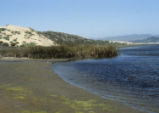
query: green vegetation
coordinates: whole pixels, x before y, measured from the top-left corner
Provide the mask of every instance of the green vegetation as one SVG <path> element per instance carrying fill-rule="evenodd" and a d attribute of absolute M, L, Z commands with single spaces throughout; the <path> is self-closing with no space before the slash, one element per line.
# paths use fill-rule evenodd
<path fill-rule="evenodd" d="M 33 42 L 27 43 L 26 44 L 25 40 L 21 46 L 23 48 L 35 47 L 36 45 L 37 44 Z"/>
<path fill-rule="evenodd" d="M 17 38 L 11 41 L 10 42 L 10 47 L 18 47 L 19 42 L 17 42 Z"/>
<path fill-rule="evenodd" d="M 9 48 L 4 48 L 0 50 L 0 56 L 7 57 L 28 57 L 28 49 L 24 48 L 19 48 L 11 47 L 13 48 L 7 47 Z"/>
<path fill-rule="evenodd" d="M 12 48 L 4 49 L 0 51 L 0 55 L 6 57 L 21 57 L 38 58 L 42 59 L 59 58 L 73 58 L 77 59 L 92 58 L 108 58 L 113 57 L 118 55 L 118 51 L 117 51 L 116 47 L 112 46 L 103 46 L 83 45 L 80 45 L 76 46 L 59 46 L 43 47 L 39 46 L 24 48 Z"/>
<path fill-rule="evenodd" d="M 11 31 L 12 34 L 17 35 L 15 34 L 20 34 L 20 31 Z"/>
<path fill-rule="evenodd" d="M 30 36 L 34 35 L 33 34 L 32 32 L 28 31 L 24 32 Z"/>
<path fill-rule="evenodd" d="M 16 46 L 16 43 L 15 42 L 11 42 L 11 46 L 14 47 Z"/>
<path fill-rule="evenodd" d="M 2 41 L 0 41 L 0 47 L 9 47 L 9 44 Z"/>
<path fill-rule="evenodd" d="M 10 36 L 9 35 L 5 35 L 7 36 L 3 37 L 4 39 L 9 41 Z"/>
<path fill-rule="evenodd" d="M 0 85 L 0 90 L 2 93 L 3 91 L 2 96 L 4 96 L 4 94 L 13 102 L 22 102 L 23 105 L 24 103 L 29 106 L 31 105 L 35 109 L 30 109 L 22 108 L 25 110 L 19 110 L 19 113 L 65 113 L 68 109 L 69 111 L 69 113 L 97 113 L 97 111 L 100 112 L 107 112 L 111 113 L 115 111 L 115 110 L 112 109 L 112 106 L 105 103 L 100 103 L 97 101 L 93 99 L 89 99 L 79 100 L 73 99 L 63 96 L 54 94 L 48 95 L 44 97 L 34 95 L 36 94 L 35 91 L 37 90 L 32 90 L 25 88 L 22 86 L 16 86 L 12 87 L 6 84 L 2 84 L 4 85 Z M 56 105 L 61 107 L 62 108 L 64 109 L 60 110 L 60 108 L 58 108 L 56 109 L 49 105 Z M 42 105 L 47 106 L 47 110 L 44 106 Z M 53 112 L 50 112 L 51 111 Z"/>
<path fill-rule="evenodd" d="M 32 31 L 27 31 L 24 33 L 26 33 L 24 37 L 24 38 L 28 39 L 35 34 L 32 33 Z"/>
<path fill-rule="evenodd" d="M 49 31 L 45 32 L 37 32 L 30 28 L 30 31 L 25 31 L 25 35 L 24 38 L 29 39 L 33 34 L 34 36 L 34 32 L 38 33 L 39 36 L 44 36 L 53 41 L 54 41 L 57 46 L 46 47 L 36 46 L 36 43 L 33 42 L 29 43 L 25 42 L 25 41 L 20 45 L 17 41 L 17 39 L 11 40 L 9 40 L 9 35 L 5 35 L 3 38 L 11 42 L 10 43 L 10 44 L 2 42 L 0 42 L 0 47 L 2 48 L 0 51 L 0 55 L 6 57 L 20 57 L 39 58 L 43 59 L 48 58 L 46 59 L 55 58 L 73 58 L 77 59 L 92 58 L 107 58 L 117 56 L 118 52 L 115 46 L 112 46 L 108 41 L 96 40 L 88 39 L 80 36 L 69 34 L 58 32 Z M 13 34 L 20 34 L 20 32 L 18 31 L 12 31 Z M 7 29 L 0 29 L 0 31 L 4 31 Z"/>
<path fill-rule="evenodd" d="M 105 45 L 110 43 L 107 41 L 95 40 L 89 39 L 79 36 L 65 33 L 59 32 L 48 31 L 46 32 L 38 32 L 39 34 L 40 36 L 40 34 L 43 35 L 52 40 L 56 43 L 60 45 L 83 45 L 87 44 L 92 45 L 90 44 L 95 45 L 93 44 L 98 45 Z"/>
<path fill-rule="evenodd" d="M 0 34 L 1 32 L 7 30 L 4 28 L 0 28 Z"/>

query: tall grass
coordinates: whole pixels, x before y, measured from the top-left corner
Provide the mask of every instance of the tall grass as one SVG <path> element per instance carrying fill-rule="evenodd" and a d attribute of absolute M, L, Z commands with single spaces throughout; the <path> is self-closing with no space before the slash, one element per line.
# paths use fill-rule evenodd
<path fill-rule="evenodd" d="M 112 46 L 103 46 L 83 45 L 79 45 L 77 46 L 59 46 L 43 47 L 39 46 L 27 48 L 17 48 L 5 49 L 0 51 L 1 56 L 16 57 L 25 57 L 42 59 L 59 58 L 75 58 L 79 59 L 88 58 L 108 58 L 113 57 L 118 55 L 118 51 L 117 51 L 116 47 Z"/>
<path fill-rule="evenodd" d="M 28 57 L 29 53 L 28 55 L 29 51 L 29 48 L 3 48 L 1 49 L 0 50 L 0 56 L 3 57 Z"/>

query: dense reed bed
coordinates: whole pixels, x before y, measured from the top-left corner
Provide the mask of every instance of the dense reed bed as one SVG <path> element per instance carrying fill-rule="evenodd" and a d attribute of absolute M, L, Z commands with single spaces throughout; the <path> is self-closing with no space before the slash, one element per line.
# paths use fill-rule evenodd
<path fill-rule="evenodd" d="M 13 48 L 1 49 L 0 51 L 0 55 L 3 57 L 24 57 L 42 59 L 59 58 L 75 58 L 79 59 L 88 58 L 108 58 L 113 57 L 118 55 L 118 51 L 117 51 L 116 47 L 109 45 L 111 46 L 105 46 L 83 45 L 80 45 L 76 46 L 59 46 L 43 47 L 39 46 L 24 48 Z"/>

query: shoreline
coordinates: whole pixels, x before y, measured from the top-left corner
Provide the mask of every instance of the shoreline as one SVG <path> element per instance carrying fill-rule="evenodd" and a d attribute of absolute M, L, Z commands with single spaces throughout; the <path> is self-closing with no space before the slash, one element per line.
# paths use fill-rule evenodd
<path fill-rule="evenodd" d="M 56 60 L 58 59 L 45 60 L 15 59 L 0 59 L 0 73 L 1 71 L 0 77 L 3 79 L 0 79 L 0 92 L 2 92 L 0 99 L 1 99 L 0 104 L 0 110 L 6 113 L 12 113 L 16 112 L 23 113 L 142 113 L 142 112 L 116 102 L 111 101 L 100 97 L 80 88 L 74 86 L 66 82 L 56 74 L 55 74 L 51 68 L 51 64 L 56 62 L 60 62 L 69 61 L 68 59 L 64 59 Z M 6 60 L 8 62 L 1 63 Z"/>

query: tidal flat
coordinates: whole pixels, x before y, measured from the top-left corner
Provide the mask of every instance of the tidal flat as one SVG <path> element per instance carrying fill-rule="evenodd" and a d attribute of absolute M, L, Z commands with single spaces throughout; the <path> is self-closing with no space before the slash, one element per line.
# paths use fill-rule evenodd
<path fill-rule="evenodd" d="M 76 87 L 67 83 L 64 81 L 52 71 L 51 66 L 53 62 L 57 62 L 56 60 L 52 61 L 21 60 L 17 60 L 15 61 L 6 59 L 8 60 L 1 60 L 0 63 L 0 112 L 3 113 L 141 113 L 141 111 L 138 111 L 129 107 L 125 106 L 120 103 L 119 103 L 104 99 L 96 95 L 90 93 L 82 89 Z"/>

